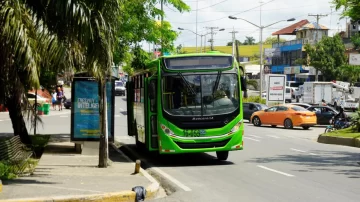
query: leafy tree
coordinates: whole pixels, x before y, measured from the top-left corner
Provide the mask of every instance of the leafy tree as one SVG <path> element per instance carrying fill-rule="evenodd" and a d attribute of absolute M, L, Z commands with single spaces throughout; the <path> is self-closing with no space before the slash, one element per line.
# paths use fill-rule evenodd
<path fill-rule="evenodd" d="M 161 27 L 160 18 L 165 14 L 157 8 L 157 4 L 162 0 L 126 0 L 122 2 L 120 18 L 121 23 L 117 31 L 117 45 L 114 54 L 114 62 L 117 64 L 125 58 L 125 53 L 131 50 L 130 46 L 136 46 L 139 42 L 144 41 L 156 44 L 162 44 L 163 50 L 174 50 L 173 42 L 178 38 L 178 33 L 172 30 L 171 23 L 164 21 Z M 182 0 L 164 0 L 163 3 L 174 7 L 180 12 L 189 11 L 190 7 L 185 4 Z"/>
<path fill-rule="evenodd" d="M 255 39 L 252 37 L 246 36 L 246 38 L 243 44 L 244 45 L 254 45 L 255 43 Z"/>
<path fill-rule="evenodd" d="M 278 38 L 277 37 L 273 37 L 269 36 L 271 37 L 266 38 L 264 42 L 264 44 L 269 44 L 278 43 Z M 282 38 L 279 39 L 280 44 L 281 42 L 285 42 L 286 40 Z"/>
<path fill-rule="evenodd" d="M 333 0 L 332 3 L 333 4 L 335 5 L 336 10 L 342 10 L 342 17 L 349 17 L 353 20 L 358 21 L 356 20 L 360 20 L 360 1 L 358 0 Z"/>
<path fill-rule="evenodd" d="M 360 36 L 357 32 L 355 35 L 351 37 L 351 40 L 354 46 L 354 49 L 357 50 L 360 48 Z"/>
<path fill-rule="evenodd" d="M 237 45 L 241 45 L 242 43 L 238 40 L 237 39 L 235 40 Z M 228 42 L 226 46 L 232 46 L 233 44 L 232 40 L 231 42 Z"/>
<path fill-rule="evenodd" d="M 305 65 L 309 66 L 313 66 L 316 70 L 316 81 L 317 79 L 318 71 L 321 71 L 324 79 L 327 81 L 333 80 L 339 77 L 341 72 L 341 67 L 346 63 L 347 59 L 345 52 L 345 48 L 339 35 L 335 35 L 334 37 L 325 37 L 320 40 L 316 45 L 312 46 L 310 44 L 306 44 L 305 49 L 306 53 L 308 54 L 308 58 L 302 61 Z"/>
<path fill-rule="evenodd" d="M 341 67 L 341 70 L 342 80 L 347 81 L 351 83 L 357 82 L 360 77 L 360 66 L 349 65 L 347 64 Z"/>

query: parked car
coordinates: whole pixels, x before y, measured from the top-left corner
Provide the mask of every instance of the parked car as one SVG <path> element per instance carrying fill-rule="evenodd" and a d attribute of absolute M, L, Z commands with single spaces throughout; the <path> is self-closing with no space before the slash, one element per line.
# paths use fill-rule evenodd
<path fill-rule="evenodd" d="M 243 119 L 251 121 L 250 120 L 251 116 L 254 112 L 267 109 L 268 107 L 268 106 L 263 104 L 250 102 L 248 103 L 243 103 Z"/>
<path fill-rule="evenodd" d="M 267 109 L 259 111 L 253 113 L 250 120 L 255 126 L 260 126 L 264 124 L 266 125 L 270 125 L 275 128 L 278 125 L 282 125 L 285 129 L 290 129 L 296 126 L 302 127 L 304 129 L 308 129 L 312 126 L 317 125 L 317 117 L 315 113 L 308 110 L 302 107 L 294 105 L 287 104 L 281 105 L 271 107 Z"/>
<path fill-rule="evenodd" d="M 27 94 L 27 98 L 31 107 L 35 108 L 35 102 L 36 94 L 34 93 L 28 92 Z M 39 95 L 37 95 L 37 106 L 40 106 L 47 103 L 50 103 L 50 100 Z"/>
<path fill-rule="evenodd" d="M 65 103 L 64 101 L 64 106 L 66 109 L 70 109 L 71 107 L 71 99 L 66 99 Z"/>
<path fill-rule="evenodd" d="M 312 106 L 312 105 L 305 103 L 290 103 L 293 105 L 299 106 L 305 108 L 306 109 Z"/>
<path fill-rule="evenodd" d="M 124 83 L 125 82 L 119 81 L 115 81 L 115 95 L 120 95 L 121 97 L 121 95 L 125 96 L 125 93 L 126 89 Z"/>
<path fill-rule="evenodd" d="M 317 124 L 322 125 L 329 125 L 331 118 L 339 113 L 338 111 L 333 108 L 329 106 L 311 106 L 307 108 L 310 111 L 315 112 L 315 113 L 317 117 Z"/>

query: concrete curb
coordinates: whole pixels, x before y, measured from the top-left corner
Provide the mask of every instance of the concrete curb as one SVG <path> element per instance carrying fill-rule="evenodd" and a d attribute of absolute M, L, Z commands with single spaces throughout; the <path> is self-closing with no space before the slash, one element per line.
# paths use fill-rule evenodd
<path fill-rule="evenodd" d="M 136 196 L 135 192 L 131 191 L 122 191 L 120 192 L 114 192 L 101 194 L 87 195 L 64 196 L 52 197 L 20 199 L 4 200 L 0 200 L 0 202 L 80 202 L 84 201 L 101 202 L 134 202 Z M 147 193 L 146 194 L 146 199 L 149 200 L 155 198 L 160 188 L 160 184 L 149 174 L 144 170 L 140 167 L 140 173 L 142 173 L 152 184 L 146 188 Z M 116 151 L 124 156 L 129 162 L 134 162 L 128 157 L 121 151 L 112 143 L 111 145 Z M 1 192 L 1 180 L 0 182 L 0 194 Z M 135 163 L 133 163 L 134 167 L 135 169 Z"/>
<path fill-rule="evenodd" d="M 326 144 L 330 144 L 341 145 L 355 147 L 360 147 L 360 139 L 358 138 L 354 138 L 338 137 L 323 135 L 319 135 L 317 142 Z"/>
<path fill-rule="evenodd" d="M 152 184 L 147 187 L 146 190 L 146 199 L 154 199 L 156 196 L 160 188 L 160 185 L 154 177 L 153 177 L 146 171 L 140 167 L 140 173 L 144 175 Z M 129 162 L 133 162 L 134 167 L 135 169 L 135 163 L 127 156 L 120 150 L 118 149 L 114 143 L 111 143 L 111 145 L 115 150 L 126 158 Z"/>

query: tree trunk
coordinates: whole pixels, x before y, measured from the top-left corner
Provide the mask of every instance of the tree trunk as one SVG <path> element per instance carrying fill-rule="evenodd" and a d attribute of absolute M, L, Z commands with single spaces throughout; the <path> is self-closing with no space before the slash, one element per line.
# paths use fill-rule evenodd
<path fill-rule="evenodd" d="M 318 82 L 318 70 L 316 69 L 315 81 Z"/>
<path fill-rule="evenodd" d="M 106 91 L 106 81 L 99 81 L 99 93 L 100 97 L 99 101 L 100 103 L 99 107 L 100 125 L 100 136 L 99 155 L 99 167 L 102 168 L 106 168 L 107 166 L 108 152 L 107 130 L 106 123 L 106 117 L 107 113 L 106 112 L 107 108 Z"/>
<path fill-rule="evenodd" d="M 31 144 L 31 139 L 29 136 L 24 119 L 24 117 L 22 113 L 20 97 L 16 93 L 8 99 L 6 103 L 6 107 L 8 108 L 9 114 L 12 124 L 15 136 L 18 135 L 20 136 L 21 140 L 24 144 Z"/>

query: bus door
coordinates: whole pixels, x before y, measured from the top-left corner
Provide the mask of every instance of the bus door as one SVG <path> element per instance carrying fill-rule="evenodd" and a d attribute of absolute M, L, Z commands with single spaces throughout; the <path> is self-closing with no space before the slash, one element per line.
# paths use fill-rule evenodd
<path fill-rule="evenodd" d="M 126 96 L 127 106 L 127 120 L 128 124 L 127 125 L 128 131 L 128 135 L 130 136 L 134 136 L 135 134 L 136 127 L 134 124 L 134 85 L 134 78 L 133 76 L 131 80 L 129 79 L 126 83 L 126 92 L 127 98 Z"/>
<path fill-rule="evenodd" d="M 146 132 L 148 147 L 150 151 L 153 151 L 158 150 L 158 140 L 157 123 L 158 125 L 157 116 L 157 77 L 147 77 L 146 80 L 146 91 L 145 95 L 149 96 L 145 99 L 146 101 L 146 118 L 147 128 Z"/>

